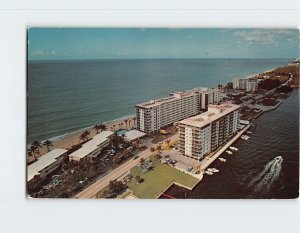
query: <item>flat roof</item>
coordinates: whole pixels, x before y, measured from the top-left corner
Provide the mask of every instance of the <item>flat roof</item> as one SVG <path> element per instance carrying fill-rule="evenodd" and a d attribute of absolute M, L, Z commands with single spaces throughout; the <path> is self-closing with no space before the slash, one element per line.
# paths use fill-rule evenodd
<path fill-rule="evenodd" d="M 115 133 L 111 131 L 103 131 L 98 134 L 94 136 L 91 140 L 82 145 L 82 147 L 69 155 L 69 157 L 72 157 L 83 158 L 98 148 L 98 145 L 102 144 L 103 142 L 107 142 L 105 141 L 109 139 L 107 138 Z"/>
<path fill-rule="evenodd" d="M 148 108 L 160 105 L 161 104 L 177 100 L 181 98 L 180 95 L 183 97 L 191 96 L 196 92 L 208 93 L 219 90 L 205 87 L 198 87 L 189 90 L 181 91 L 176 91 L 169 94 L 171 96 L 161 98 L 159 99 L 152 100 L 145 102 L 137 104 L 136 103 L 136 107 L 143 107 Z"/>
<path fill-rule="evenodd" d="M 242 106 L 233 104 L 227 103 L 226 104 L 216 105 L 209 105 L 208 107 L 208 111 L 205 112 L 201 114 L 188 118 L 185 119 L 179 122 L 181 124 L 192 126 L 200 128 L 222 117 L 231 112 L 240 108 Z M 219 113 L 209 111 L 210 108 L 216 109 L 220 109 L 222 111 Z"/>
<path fill-rule="evenodd" d="M 134 140 L 142 137 L 146 135 L 146 133 L 140 131 L 135 129 L 128 131 L 125 133 L 125 140 L 129 141 L 133 141 Z"/>
<path fill-rule="evenodd" d="M 56 159 L 68 151 L 64 149 L 53 149 L 53 150 L 45 154 L 39 158 L 38 159 L 37 161 L 31 164 L 27 167 L 27 181 L 30 181 L 35 175 L 39 175 L 41 170 L 42 170 L 56 161 Z"/>

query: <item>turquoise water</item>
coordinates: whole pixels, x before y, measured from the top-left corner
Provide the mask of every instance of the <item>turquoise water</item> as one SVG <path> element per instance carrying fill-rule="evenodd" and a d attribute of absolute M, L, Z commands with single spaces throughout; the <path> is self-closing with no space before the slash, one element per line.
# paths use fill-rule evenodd
<path fill-rule="evenodd" d="M 125 133 L 129 130 L 122 129 L 120 130 L 119 130 L 116 132 L 118 136 L 122 136 L 126 134 Z"/>
<path fill-rule="evenodd" d="M 212 87 L 229 82 L 235 77 L 257 73 L 287 64 L 290 59 L 159 59 L 157 60 L 105 60 L 71 61 L 32 62 L 28 63 L 28 78 L 27 139 L 29 143 L 34 140 L 41 140 L 60 136 L 89 126 L 125 116 L 134 114 L 134 105 L 141 102 L 160 97 L 166 96 L 171 92 L 177 90 L 184 90 L 195 87 L 202 86 Z"/>

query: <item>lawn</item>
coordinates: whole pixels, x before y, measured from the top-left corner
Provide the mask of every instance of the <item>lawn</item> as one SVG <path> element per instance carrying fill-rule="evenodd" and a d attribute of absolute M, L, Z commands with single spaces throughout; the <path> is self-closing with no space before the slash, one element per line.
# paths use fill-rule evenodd
<path fill-rule="evenodd" d="M 150 199 L 157 198 L 159 194 L 172 184 L 174 182 L 178 183 L 187 187 L 193 187 L 199 180 L 178 170 L 168 165 L 164 164 L 161 164 L 153 158 L 150 160 L 154 161 L 154 166 L 153 170 L 151 170 L 144 174 L 142 173 L 140 168 L 137 166 L 131 169 L 131 173 L 134 177 L 139 175 L 144 182 L 139 183 L 133 178 L 128 184 L 129 189 L 133 190 L 133 194 L 140 198 Z"/>

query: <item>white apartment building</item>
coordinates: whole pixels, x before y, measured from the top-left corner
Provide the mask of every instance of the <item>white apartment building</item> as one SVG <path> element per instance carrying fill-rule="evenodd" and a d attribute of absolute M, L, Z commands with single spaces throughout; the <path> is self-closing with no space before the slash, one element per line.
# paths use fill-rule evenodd
<path fill-rule="evenodd" d="M 171 96 L 139 104 L 135 105 L 136 111 L 136 117 L 137 129 L 146 133 L 151 133 L 157 131 L 161 128 L 165 126 L 170 125 L 178 121 L 198 114 L 203 111 L 207 109 L 208 104 L 215 104 L 219 103 L 219 89 L 212 89 L 204 88 L 200 87 L 182 92 L 178 92 L 170 93 Z"/>
<path fill-rule="evenodd" d="M 257 89 L 258 83 L 256 79 L 249 79 L 246 84 L 246 92 L 255 92 Z"/>
<path fill-rule="evenodd" d="M 249 75 L 249 76 L 242 78 L 234 78 L 233 83 L 233 87 L 234 89 L 245 90 L 248 92 L 253 92 L 257 90 L 258 82 L 258 81 L 253 75 Z"/>
<path fill-rule="evenodd" d="M 220 146 L 227 142 L 238 130 L 238 111 L 241 106 L 232 104 L 224 104 L 220 105 L 209 105 L 207 112 L 188 118 L 178 122 L 179 132 L 180 133 L 179 140 L 179 148 L 181 155 L 193 158 L 199 160 L 204 156 L 215 150 Z"/>

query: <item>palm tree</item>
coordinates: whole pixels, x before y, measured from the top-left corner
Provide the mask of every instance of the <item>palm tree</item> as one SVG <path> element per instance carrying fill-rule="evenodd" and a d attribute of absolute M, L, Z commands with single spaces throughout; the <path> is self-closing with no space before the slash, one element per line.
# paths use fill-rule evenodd
<path fill-rule="evenodd" d="M 150 147 L 150 151 L 153 153 L 155 150 L 155 148 L 154 147 Z"/>
<path fill-rule="evenodd" d="M 90 131 L 87 130 L 83 132 L 86 134 L 86 138 L 89 138 L 90 136 Z"/>
<path fill-rule="evenodd" d="M 131 122 L 130 118 L 129 120 L 128 118 L 128 123 L 130 129 Z"/>
<path fill-rule="evenodd" d="M 142 158 L 140 160 L 140 164 L 144 164 L 145 160 L 146 159 Z"/>
<path fill-rule="evenodd" d="M 40 155 L 39 147 L 40 148 L 42 148 L 42 145 L 40 141 L 34 140 L 36 141 L 33 141 L 31 145 L 33 146 L 35 153 L 39 154 Z"/>
<path fill-rule="evenodd" d="M 90 132 L 87 130 L 85 131 L 79 136 L 80 140 L 86 141 L 90 136 Z"/>
<path fill-rule="evenodd" d="M 121 126 L 123 130 L 123 127 L 124 123 L 122 121 Z"/>
<path fill-rule="evenodd" d="M 84 141 L 85 139 L 85 135 L 82 133 L 79 137 L 79 141 Z"/>
<path fill-rule="evenodd" d="M 30 147 L 30 148 L 27 149 L 27 155 L 29 156 L 33 156 L 35 161 L 37 159 L 35 155 L 35 148 L 32 144 Z"/>
<path fill-rule="evenodd" d="M 98 134 L 100 129 L 100 125 L 99 124 L 95 124 L 97 125 L 94 125 L 93 129 L 95 129 L 97 134 Z"/>
<path fill-rule="evenodd" d="M 125 119 L 124 121 L 126 125 L 126 130 L 128 126 L 127 127 L 128 121 L 128 119 Z"/>
<path fill-rule="evenodd" d="M 166 142 L 169 147 L 170 141 L 170 139 L 167 139 Z"/>
<path fill-rule="evenodd" d="M 115 132 L 115 129 L 116 125 L 113 125 L 114 130 Z"/>
<path fill-rule="evenodd" d="M 159 151 L 162 149 L 161 145 L 157 145 L 156 150 Z"/>
<path fill-rule="evenodd" d="M 54 146 L 52 141 L 50 140 L 45 140 L 47 141 L 43 142 L 43 145 L 47 147 L 48 153 L 50 151 L 50 147 L 53 146 Z"/>
<path fill-rule="evenodd" d="M 103 124 L 101 124 L 100 123 L 99 128 L 101 131 L 107 130 L 107 126 Z"/>
<path fill-rule="evenodd" d="M 137 175 L 136 177 L 135 175 L 135 179 L 137 182 L 138 183 L 142 182 L 141 181 L 141 177 Z"/>

